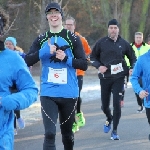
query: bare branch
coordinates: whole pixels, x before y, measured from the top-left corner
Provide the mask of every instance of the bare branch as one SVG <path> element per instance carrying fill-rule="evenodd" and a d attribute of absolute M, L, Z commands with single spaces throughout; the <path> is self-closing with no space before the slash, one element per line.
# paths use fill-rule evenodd
<path fill-rule="evenodd" d="M 41 5 L 36 2 L 34 2 L 34 7 L 37 7 L 41 12 Z"/>
<path fill-rule="evenodd" d="M 38 27 L 34 24 L 33 23 L 33 27 L 36 31 L 36 33 L 40 33 L 40 31 Z"/>
<path fill-rule="evenodd" d="M 60 6 L 62 6 L 62 0 L 60 0 L 60 1 L 59 0 L 52 0 L 52 2 L 55 2 L 58 3 Z M 59 2 L 58 2 L 59 1 Z"/>
<path fill-rule="evenodd" d="M 60 0 L 59 5 L 62 6 L 62 0 Z"/>
<path fill-rule="evenodd" d="M 13 9 L 24 6 L 25 5 L 27 4 L 24 2 L 23 3 L 15 4 L 9 4 L 7 5 L 8 7 Z"/>
<path fill-rule="evenodd" d="M 14 24 L 14 23 L 16 20 L 19 13 L 19 9 L 18 8 L 16 16 L 9 27 L 5 32 L 4 35 L 6 35 L 12 27 Z"/>
<path fill-rule="evenodd" d="M 64 7 L 61 9 L 65 10 L 70 1 L 71 0 L 68 0 Z"/>
<path fill-rule="evenodd" d="M 70 1 L 71 0 L 68 0 L 65 5 L 62 9 L 64 13 L 64 16 L 67 16 L 68 12 L 68 7 L 67 7 Z"/>

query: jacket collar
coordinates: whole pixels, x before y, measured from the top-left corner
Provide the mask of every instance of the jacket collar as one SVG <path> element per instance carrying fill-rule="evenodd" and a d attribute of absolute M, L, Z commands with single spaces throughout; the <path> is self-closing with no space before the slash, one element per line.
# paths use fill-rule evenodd
<path fill-rule="evenodd" d="M 121 37 L 119 34 L 118 37 L 116 41 L 118 41 Z M 112 39 L 108 36 L 107 36 L 109 40 L 115 41 Z"/>
<path fill-rule="evenodd" d="M 145 46 L 147 44 L 144 42 L 142 42 L 142 45 Z M 131 46 L 135 45 L 135 42 L 133 42 L 132 41 Z"/>

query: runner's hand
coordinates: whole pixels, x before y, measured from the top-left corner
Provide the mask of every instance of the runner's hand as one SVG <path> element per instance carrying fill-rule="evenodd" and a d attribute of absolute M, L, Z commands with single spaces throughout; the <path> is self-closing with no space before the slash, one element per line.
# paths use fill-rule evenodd
<path fill-rule="evenodd" d="M 56 58 L 60 59 L 61 61 L 65 58 L 66 54 L 65 55 L 64 51 L 60 50 L 57 50 L 56 53 Z"/>
<path fill-rule="evenodd" d="M 100 66 L 99 68 L 99 72 L 103 74 L 104 73 L 105 73 L 108 68 L 104 66 Z"/>
<path fill-rule="evenodd" d="M 132 74 L 133 69 L 130 69 L 129 72 L 130 77 Z"/>
<path fill-rule="evenodd" d="M 139 97 L 142 99 L 148 96 L 150 94 L 144 90 L 143 90 L 139 93 Z"/>
<path fill-rule="evenodd" d="M 48 38 L 48 44 L 50 48 L 50 54 L 54 54 L 56 51 L 56 46 L 51 44 L 50 38 Z"/>

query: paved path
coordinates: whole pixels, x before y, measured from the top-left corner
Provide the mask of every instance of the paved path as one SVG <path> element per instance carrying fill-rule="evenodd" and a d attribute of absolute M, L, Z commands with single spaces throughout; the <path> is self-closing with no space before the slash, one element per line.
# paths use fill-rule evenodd
<path fill-rule="evenodd" d="M 84 79 L 84 85 L 82 93 L 83 100 L 82 109 L 84 113 L 86 119 L 86 123 L 85 127 L 81 128 L 79 132 L 75 133 L 75 143 L 74 150 L 150 150 L 150 142 L 148 139 L 148 134 L 150 133 L 150 129 L 146 117 L 145 112 L 140 114 L 136 114 L 137 106 L 135 96 L 133 92 L 132 88 L 126 89 L 125 100 L 125 107 L 122 108 L 122 115 L 118 129 L 118 133 L 121 139 L 120 141 L 114 141 L 110 140 L 110 133 L 107 134 L 103 133 L 103 125 L 105 121 L 105 117 L 102 112 L 100 108 L 101 104 L 100 103 L 100 95 L 99 91 L 100 89 L 99 84 L 99 80 L 97 79 L 97 75 L 86 75 Z M 19 130 L 17 136 L 15 136 L 15 141 L 14 150 L 42 150 L 43 136 L 44 132 L 40 110 L 40 104 L 39 100 L 27 109 L 21 111 L 22 116 L 23 115 L 26 122 L 26 126 L 24 130 Z M 61 142 L 61 135 L 59 125 L 57 125 L 57 133 L 56 140 L 57 150 L 63 150 L 63 146 Z M 37 77 L 35 77 L 37 81 Z M 112 102 L 111 107 L 112 109 Z"/>

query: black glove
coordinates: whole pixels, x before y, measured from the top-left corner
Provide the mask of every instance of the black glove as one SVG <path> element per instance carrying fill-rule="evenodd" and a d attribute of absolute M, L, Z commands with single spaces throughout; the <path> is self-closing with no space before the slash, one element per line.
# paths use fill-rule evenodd
<path fill-rule="evenodd" d="M 56 51 L 60 49 L 60 50 L 64 51 L 71 46 L 67 45 L 66 45 L 59 47 L 55 42 L 54 44 L 56 47 Z M 54 55 L 50 57 L 50 64 L 53 60 L 55 62 L 53 63 L 60 62 L 61 62 L 61 60 L 57 58 L 56 59 L 56 55 Z M 66 55 L 65 59 L 65 61 L 67 57 Z"/>

